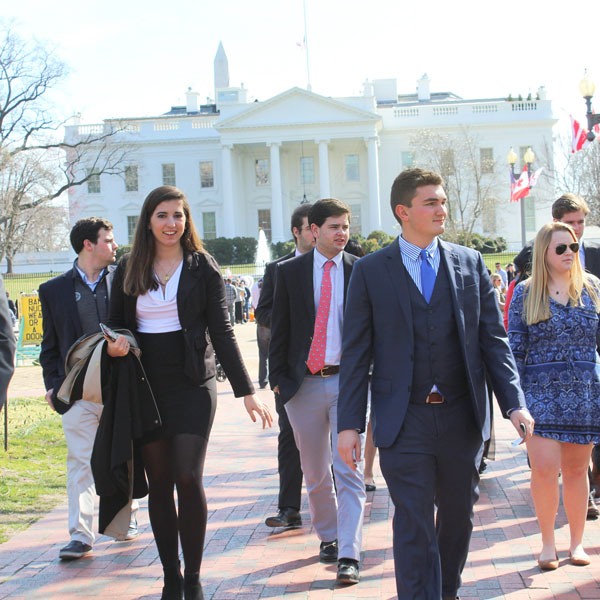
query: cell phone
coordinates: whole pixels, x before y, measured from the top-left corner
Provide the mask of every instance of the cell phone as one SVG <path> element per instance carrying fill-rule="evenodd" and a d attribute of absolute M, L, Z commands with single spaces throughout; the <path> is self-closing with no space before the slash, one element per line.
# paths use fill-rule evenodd
<path fill-rule="evenodd" d="M 102 323 L 99 323 L 99 324 L 101 331 L 105 337 L 111 341 L 115 342 L 119 335 L 106 325 Z"/>
<path fill-rule="evenodd" d="M 516 447 L 524 442 L 524 436 L 522 439 L 521 437 L 512 441 L 511 444 L 512 447 Z M 527 433 L 525 425 L 523 423 L 519 423 L 519 426 L 524 435 L 525 437 Z"/>

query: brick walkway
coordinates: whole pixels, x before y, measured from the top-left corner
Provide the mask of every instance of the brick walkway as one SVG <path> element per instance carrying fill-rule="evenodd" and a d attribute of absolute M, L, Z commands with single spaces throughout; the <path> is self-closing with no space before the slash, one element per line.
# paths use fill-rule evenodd
<path fill-rule="evenodd" d="M 219 404 L 206 463 L 206 484 L 209 508 L 207 539 L 202 575 L 205 597 L 217 600 L 256 600 L 260 598 L 312 600 L 391 599 L 395 597 L 391 540 L 392 507 L 381 475 L 377 473 L 378 491 L 369 494 L 365 518 L 361 582 L 356 586 L 338 589 L 334 584 L 336 566 L 320 564 L 317 559 L 318 541 L 311 529 L 306 501 L 302 509 L 305 528 L 289 531 L 272 530 L 264 525 L 264 517 L 275 512 L 278 484 L 276 468 L 276 430 L 263 431 L 249 420 L 240 401 L 233 398 L 227 383 L 219 385 Z M 572 567 L 567 562 L 568 531 L 561 507 L 557 544 L 562 566 L 555 572 L 540 573 L 535 558 L 541 544 L 528 490 L 529 473 L 522 448 L 513 449 L 508 444 L 515 434 L 504 421 L 497 422 L 497 461 L 490 463 L 482 481 L 480 501 L 476 507 L 475 528 L 460 597 L 486 599 L 600 599 L 600 521 L 587 523 L 584 544 L 593 559 L 591 567 Z M 115 542 L 101 536 L 89 557 L 66 564 L 57 560 L 58 550 L 66 541 L 66 507 L 62 505 L 0 547 L 0 599 L 67 599 L 95 597 L 104 599 L 160 598 L 161 572 L 143 499 L 140 512 L 140 537 L 132 542 Z M 25 395 L 27 389 L 41 396 L 39 373 L 32 367 L 20 368 L 9 393 L 13 396 Z M 255 332 L 253 324 L 235 328 L 251 374 L 257 374 Z M 270 393 L 261 390 L 262 398 L 272 403 Z"/>

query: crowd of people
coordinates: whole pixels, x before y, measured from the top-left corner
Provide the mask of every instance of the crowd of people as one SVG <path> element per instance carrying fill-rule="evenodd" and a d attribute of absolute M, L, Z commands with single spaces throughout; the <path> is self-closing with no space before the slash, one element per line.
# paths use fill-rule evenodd
<path fill-rule="evenodd" d="M 268 527 L 300 527 L 303 479 L 320 561 L 337 563 L 336 581 L 343 586 L 359 582 L 363 519 L 367 494 L 375 489 L 373 466 L 376 451 L 394 507 L 393 548 L 398 599 L 457 599 L 470 541 L 484 448 L 491 435 L 492 394 L 526 446 L 531 468 L 531 490 L 542 539 L 538 563 L 543 571 L 559 568 L 554 535 L 560 480 L 570 533 L 569 560 L 574 566 L 591 563 L 581 541 L 590 501 L 590 478 L 600 470 L 591 461 L 594 444 L 600 441 L 600 360 L 598 356 L 600 299 L 600 246 L 581 241 L 588 208 L 583 198 L 566 193 L 553 204 L 553 218 L 504 270 L 499 262 L 490 275 L 480 252 L 442 240 L 448 211 L 443 179 L 436 173 L 414 168 L 400 172 L 391 189 L 390 210 L 402 233 L 388 247 L 367 256 L 349 240 L 351 208 L 333 197 L 297 207 L 290 218 L 295 251 L 269 264 L 258 283 L 223 276 L 215 260 L 202 249 L 184 192 L 172 186 L 157 187 L 144 201 L 130 253 L 115 265 L 116 247 L 111 223 L 101 218 L 80 219 L 71 230 L 71 242 L 77 256 L 72 269 L 40 286 L 44 333 L 40 358 L 49 405 L 61 414 L 66 439 L 69 543 L 59 551 L 61 560 L 77 559 L 93 551 L 94 492 L 101 494 L 99 529 L 126 540 L 137 537 L 136 500 L 147 493 L 151 526 L 164 572 L 162 599 L 203 599 L 200 575 L 207 515 L 202 473 L 216 406 L 215 355 L 252 420 L 271 427 L 273 418 L 267 405 L 257 397 L 234 336 L 234 324 L 248 321 L 254 308 L 259 354 L 259 386 L 273 389 L 278 422 L 279 511 L 265 520 Z M 123 468 L 112 482 L 100 466 L 107 455 Z M 2 385 L 13 365 L 0 362 Z M 8 303 L 0 288 L 1 312 L 9 314 Z M 71 372 L 75 354 L 82 371 Z"/>

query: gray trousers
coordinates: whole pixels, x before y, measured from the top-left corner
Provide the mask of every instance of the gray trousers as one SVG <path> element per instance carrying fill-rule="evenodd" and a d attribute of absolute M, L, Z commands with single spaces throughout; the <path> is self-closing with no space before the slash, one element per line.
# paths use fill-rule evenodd
<path fill-rule="evenodd" d="M 298 391 L 285 405 L 299 452 L 306 485 L 312 522 L 318 537 L 322 541 L 338 540 L 338 558 L 360 559 L 363 520 L 366 495 L 363 474 L 363 460 L 358 465 L 356 471 L 352 471 L 339 456 L 337 449 L 337 406 L 339 375 L 326 377 L 306 375 Z M 365 434 L 361 434 L 361 442 L 364 449 Z M 332 463 L 335 476 L 335 487 L 331 470 Z"/>

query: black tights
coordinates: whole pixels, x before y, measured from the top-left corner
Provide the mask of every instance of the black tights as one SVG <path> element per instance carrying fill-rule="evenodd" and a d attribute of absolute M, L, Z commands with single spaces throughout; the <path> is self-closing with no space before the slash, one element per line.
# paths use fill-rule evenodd
<path fill-rule="evenodd" d="M 202 558 L 207 519 L 207 504 L 202 480 L 207 444 L 207 440 L 199 435 L 187 434 L 179 434 L 170 439 L 151 442 L 142 447 L 143 457 L 149 484 L 149 496 L 148 505 L 151 524 L 162 565 L 167 568 L 178 566 L 178 535 L 181 542 L 186 572 L 199 572 Z M 176 510 L 174 496 L 174 487 L 177 487 L 178 505 Z"/>

